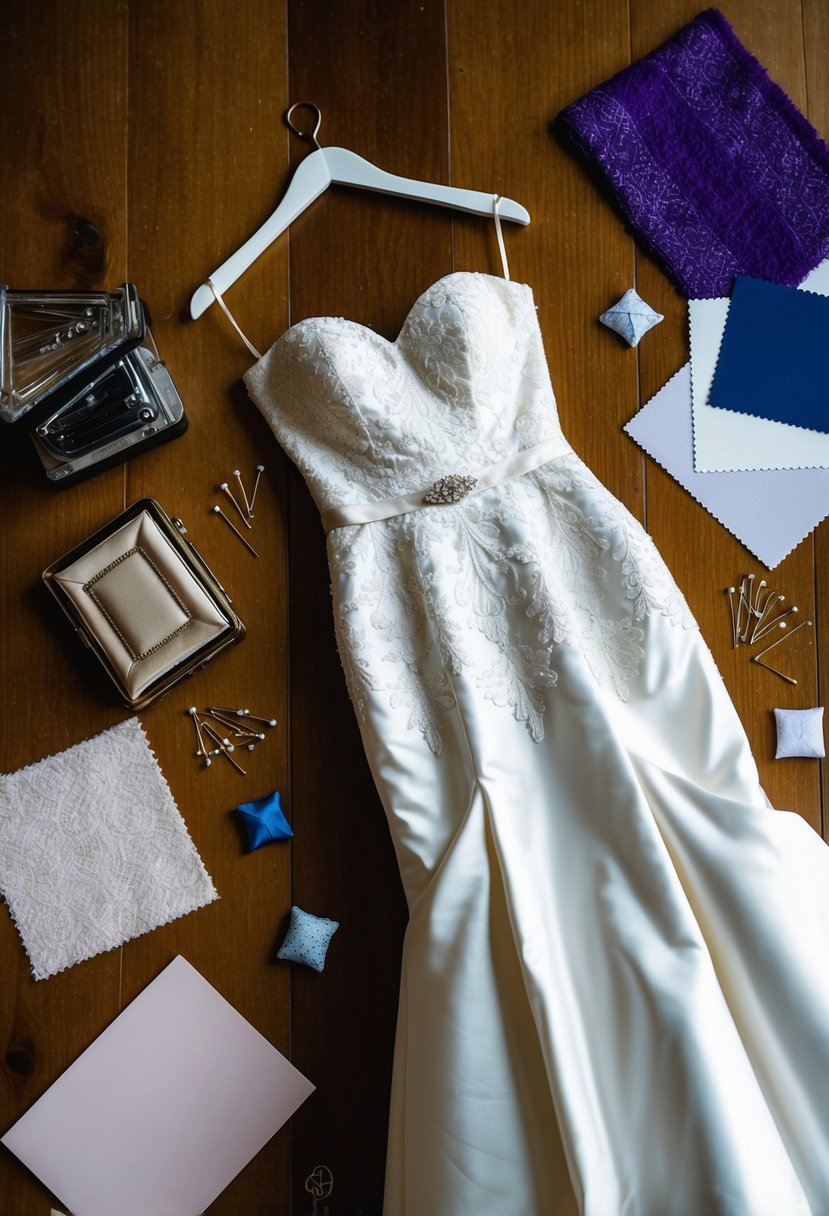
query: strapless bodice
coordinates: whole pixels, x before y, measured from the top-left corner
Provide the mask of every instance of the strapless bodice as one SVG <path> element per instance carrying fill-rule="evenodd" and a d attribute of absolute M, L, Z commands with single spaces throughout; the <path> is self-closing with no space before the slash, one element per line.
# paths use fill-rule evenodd
<path fill-rule="evenodd" d="M 289 328 L 246 375 L 246 385 L 280 442 L 302 472 L 320 510 L 414 492 L 445 475 L 473 473 L 546 440 L 560 437 L 560 428 L 530 287 L 483 273 L 454 272 L 435 282 L 414 303 L 395 342 L 390 342 L 367 327 L 337 316 L 308 318 Z"/>

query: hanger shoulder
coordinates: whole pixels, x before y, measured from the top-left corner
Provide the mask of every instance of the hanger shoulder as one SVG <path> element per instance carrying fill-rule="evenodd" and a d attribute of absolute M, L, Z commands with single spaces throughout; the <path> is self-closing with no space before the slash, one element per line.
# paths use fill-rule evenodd
<path fill-rule="evenodd" d="M 431 203 L 491 218 L 493 214 L 494 194 L 406 178 L 386 172 L 349 150 L 341 147 L 317 148 L 299 164 L 278 207 L 258 230 L 209 277 L 217 291 L 223 294 L 262 253 L 332 182 Z M 190 301 L 190 316 L 196 320 L 214 303 L 215 295 L 206 283 L 198 287 Z M 502 196 L 498 208 L 499 217 L 525 225 L 531 221 L 525 208 L 513 200 Z"/>
<path fill-rule="evenodd" d="M 323 151 L 333 182 L 408 198 L 417 201 L 425 201 L 475 214 L 491 217 L 493 212 L 493 194 L 407 178 L 388 173 L 348 149 L 340 147 L 325 147 Z M 525 225 L 530 222 L 530 216 L 524 207 L 510 199 L 502 198 L 498 208 L 500 217 Z"/>
<path fill-rule="evenodd" d="M 329 186 L 332 178 L 323 150 L 319 149 L 307 156 L 298 166 L 279 205 L 269 218 L 247 241 L 210 276 L 218 291 L 223 293 L 244 273 L 270 244 Z M 190 302 L 191 317 L 197 320 L 216 299 L 209 286 L 203 284 L 194 293 Z"/>

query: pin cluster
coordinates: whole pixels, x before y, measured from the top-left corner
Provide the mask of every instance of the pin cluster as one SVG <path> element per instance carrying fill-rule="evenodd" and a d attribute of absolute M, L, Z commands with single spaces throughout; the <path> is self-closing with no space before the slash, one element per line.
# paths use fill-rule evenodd
<path fill-rule="evenodd" d="M 223 755 L 243 776 L 247 774 L 235 758 L 234 753 L 240 750 L 253 751 L 257 743 L 265 739 L 265 731 L 260 727 L 273 728 L 278 720 L 252 714 L 249 709 L 239 709 L 211 706 L 200 712 L 194 707 L 187 708 L 186 713 L 193 721 L 196 738 L 196 756 L 203 759 L 205 768 L 210 766 L 214 757 Z"/>
<path fill-rule="evenodd" d="M 764 660 L 769 652 L 789 639 L 800 630 L 813 624 L 811 620 L 803 620 L 793 628 L 789 628 L 789 619 L 797 615 L 799 610 L 796 606 L 783 607 L 786 597 L 769 589 L 765 579 L 760 579 L 755 586 L 755 574 L 744 575 L 738 588 L 733 585 L 725 590 L 729 600 L 733 649 L 743 645 L 753 645 L 774 634 L 781 634 L 762 650 L 751 656 L 751 661 L 774 673 L 789 684 L 796 685 L 797 679 L 783 673 Z"/>
<path fill-rule="evenodd" d="M 234 493 L 227 481 L 221 483 L 218 488 L 231 502 L 239 516 L 242 523 L 248 530 L 252 530 L 252 521 L 254 517 L 254 506 L 261 476 L 265 466 L 258 464 L 252 494 L 248 497 L 239 469 L 233 470 L 233 476 L 238 484 L 239 495 L 241 502 Z M 220 506 L 214 505 L 212 509 L 215 514 L 223 519 L 237 537 L 254 557 L 259 557 L 257 552 L 228 516 L 223 512 Z"/>

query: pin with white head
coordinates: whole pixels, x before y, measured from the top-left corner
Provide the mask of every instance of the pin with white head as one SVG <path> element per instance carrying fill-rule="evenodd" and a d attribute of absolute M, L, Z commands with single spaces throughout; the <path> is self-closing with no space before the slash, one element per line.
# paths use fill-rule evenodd
<path fill-rule="evenodd" d="M 248 519 L 248 520 L 252 518 L 252 511 L 251 504 L 248 499 L 246 491 L 242 479 L 240 469 L 233 469 L 233 475 L 237 481 L 242 499 Z"/>
<path fill-rule="evenodd" d="M 251 524 L 245 512 L 236 498 L 227 482 L 220 483 L 219 488 L 229 499 L 233 504 L 240 517 L 241 520 L 246 528 L 251 529 Z"/>
<path fill-rule="evenodd" d="M 798 606 L 792 606 L 759 629 L 752 636 L 752 641 L 758 641 L 778 627 L 781 629 L 787 629 L 786 618 L 798 613 Z M 779 600 L 785 599 L 780 595 Z"/>
<path fill-rule="evenodd" d="M 253 510 L 261 476 L 264 471 L 264 466 L 259 463 L 256 467 L 256 476 L 249 506 L 249 512 L 252 519 L 253 516 Z"/>
<path fill-rule="evenodd" d="M 233 756 L 234 746 L 228 739 L 221 736 L 205 722 L 202 722 L 203 729 L 217 745 L 214 755 L 224 755 L 229 761 L 243 776 L 247 774 L 236 761 Z"/>
<path fill-rule="evenodd" d="M 736 592 L 736 588 L 733 586 L 726 588 L 726 593 L 729 598 L 729 604 L 732 634 L 732 646 L 735 650 L 738 645 L 738 641 L 737 624 L 734 606 L 734 596 Z"/>
<path fill-rule="evenodd" d="M 243 710 L 245 711 L 240 711 L 244 717 L 252 721 L 256 721 L 261 722 L 269 727 L 273 727 L 277 725 L 277 719 L 273 718 L 267 718 L 262 716 L 251 714 L 249 710 Z"/>
<path fill-rule="evenodd" d="M 216 505 L 212 508 L 214 513 L 221 517 L 255 558 L 259 556 L 256 551 L 239 531 L 230 519 L 225 515 L 220 506 Z"/>
<path fill-rule="evenodd" d="M 204 745 L 199 718 L 196 707 L 189 707 L 186 712 L 192 719 L 194 726 L 196 736 L 197 746 L 196 755 L 205 758 L 206 764 L 210 763 L 208 752 Z"/>

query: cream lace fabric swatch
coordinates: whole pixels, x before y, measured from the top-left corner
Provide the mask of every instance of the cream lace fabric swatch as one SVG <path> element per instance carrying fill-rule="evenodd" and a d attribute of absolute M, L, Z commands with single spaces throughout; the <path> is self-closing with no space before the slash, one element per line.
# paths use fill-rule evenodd
<path fill-rule="evenodd" d="M 98 735 L 9 775 L 0 776 L 0 889 L 23 941 L 36 980 L 46 978 L 216 900 L 217 893 L 196 850 L 138 720 L 133 718 Z"/>

